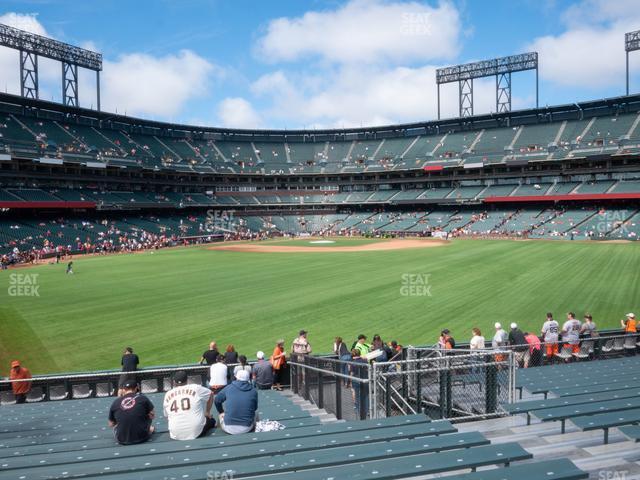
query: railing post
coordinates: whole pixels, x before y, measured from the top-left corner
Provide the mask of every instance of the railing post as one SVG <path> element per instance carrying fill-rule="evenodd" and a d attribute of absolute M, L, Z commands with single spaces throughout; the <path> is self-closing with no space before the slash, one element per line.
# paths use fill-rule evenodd
<path fill-rule="evenodd" d="M 390 377 L 388 374 L 385 378 L 385 417 L 388 417 L 387 418 L 391 416 L 391 384 Z"/>
<path fill-rule="evenodd" d="M 440 411 L 442 418 L 450 418 L 452 413 L 452 395 L 451 374 L 448 357 L 443 357 L 445 361 L 442 369 L 440 372 Z"/>
<path fill-rule="evenodd" d="M 494 361 L 490 360 L 491 356 L 487 355 L 486 363 L 487 363 L 485 375 L 485 382 L 486 386 L 485 391 L 485 413 L 493 413 L 496 411 L 498 394 L 497 390 L 498 386 L 497 381 L 497 367 Z M 509 374 L 510 376 L 510 369 Z"/>
<path fill-rule="evenodd" d="M 311 362 L 309 362 L 306 355 L 302 356 L 303 360 L 304 367 L 301 367 L 300 378 L 303 383 L 303 387 L 304 393 L 303 397 L 307 400 L 311 399 L 310 398 L 309 373 L 305 367 Z"/>
<path fill-rule="evenodd" d="M 416 357 L 417 361 L 415 371 L 416 369 L 416 412 L 420 412 L 422 403 L 421 392 L 421 377 L 420 373 L 421 369 L 421 362 L 419 361 L 421 356 L 421 351 L 416 351 Z"/>
<path fill-rule="evenodd" d="M 359 412 L 360 420 L 366 420 L 369 412 L 367 410 L 367 400 L 369 396 L 369 385 L 371 384 L 360 383 L 359 394 L 359 399 L 356 400 L 359 402 Z"/>
<path fill-rule="evenodd" d="M 335 415 L 338 420 L 342 419 L 342 384 L 343 380 L 342 377 L 335 376 L 336 382 L 335 393 L 336 391 L 336 396 L 335 400 L 336 404 L 336 408 Z M 344 373 L 342 363 L 336 362 L 334 365 L 334 370 L 338 373 Z"/>
<path fill-rule="evenodd" d="M 323 375 L 321 370 L 320 369 L 317 371 L 318 391 L 318 398 L 317 405 L 319 409 L 323 409 L 324 407 L 323 394 Z"/>
<path fill-rule="evenodd" d="M 407 377 L 406 370 L 407 372 L 407 349 L 403 347 L 402 354 L 402 361 L 401 365 L 402 377 L 402 392 L 403 398 L 408 398 Z"/>

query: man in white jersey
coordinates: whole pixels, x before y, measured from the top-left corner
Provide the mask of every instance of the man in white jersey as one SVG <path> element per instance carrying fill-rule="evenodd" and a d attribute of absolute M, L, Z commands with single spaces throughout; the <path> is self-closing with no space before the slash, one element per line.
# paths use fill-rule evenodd
<path fill-rule="evenodd" d="M 543 325 L 541 332 L 543 336 L 546 348 L 546 356 L 549 361 L 553 359 L 558 352 L 558 338 L 559 326 L 558 322 L 553 319 L 553 315 L 549 312 L 546 316 L 546 320 Z"/>
<path fill-rule="evenodd" d="M 494 326 L 496 331 L 492 339 L 492 349 L 503 349 L 507 344 L 508 339 L 508 335 L 499 322 L 496 322 Z M 495 355 L 495 360 L 500 362 L 505 360 L 505 355 L 501 353 Z"/>
<path fill-rule="evenodd" d="M 163 405 L 164 414 L 168 419 L 170 437 L 175 440 L 191 440 L 204 435 L 216 425 L 215 419 L 211 417 L 210 411 L 213 403 L 213 392 L 199 384 L 188 384 L 188 377 L 186 371 L 178 371 L 174 376 L 174 387 L 165 394 Z"/>
<path fill-rule="evenodd" d="M 567 313 L 567 320 L 564 324 L 562 330 L 562 339 L 566 347 L 571 347 L 573 353 L 578 353 L 580 349 L 580 340 L 581 322 L 575 318 L 575 314 L 572 312 Z"/>

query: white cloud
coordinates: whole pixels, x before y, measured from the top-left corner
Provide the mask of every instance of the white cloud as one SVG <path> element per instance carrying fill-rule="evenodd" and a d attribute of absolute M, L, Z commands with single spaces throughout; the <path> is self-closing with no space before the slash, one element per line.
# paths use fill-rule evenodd
<path fill-rule="evenodd" d="M 178 114 L 186 102 L 206 93 L 210 75 L 216 69 L 212 64 L 189 50 L 182 50 L 178 54 L 159 57 L 137 53 L 122 55 L 115 61 L 103 61 L 103 74 L 104 82 L 102 82 L 103 110 L 125 112 L 129 115 L 155 115 L 167 117 Z"/>
<path fill-rule="evenodd" d="M 218 107 L 218 116 L 221 126 L 232 128 L 248 129 L 251 128 L 260 128 L 262 124 L 261 118 L 248 101 L 243 98 L 237 97 L 231 97 L 221 101 Z"/>
<path fill-rule="evenodd" d="M 562 16 L 566 29 L 561 34 L 544 36 L 534 40 L 526 49 L 538 51 L 540 55 L 540 74 L 543 79 L 558 85 L 592 89 L 622 85 L 625 71 L 624 33 L 636 29 L 640 21 L 640 12 L 637 7 L 637 0 L 619 0 L 615 2 L 604 0 L 584 0 L 566 9 Z"/>
<path fill-rule="evenodd" d="M 0 47 L 0 90 L 7 93 L 16 94 L 20 94 L 19 51 L 4 47 Z M 59 90 L 61 89 L 60 66 L 54 62 L 40 57 L 38 68 L 39 74 L 40 94 L 40 98 L 50 101 L 54 91 L 60 98 Z M 47 32 L 43 25 L 38 21 L 36 14 L 22 14 L 10 12 L 0 15 L 0 23 L 36 34 L 51 37 Z"/>
<path fill-rule="evenodd" d="M 317 82 L 316 77 L 305 74 L 287 74 L 280 70 L 261 77 L 252 86 L 252 92 L 258 97 L 268 100 L 269 106 L 264 116 L 279 120 L 291 128 L 305 127 L 356 127 L 418 121 L 437 117 L 437 103 L 434 66 L 416 68 L 400 67 L 395 68 L 351 66 L 343 66 L 334 70 L 323 72 L 323 82 Z M 477 113 L 495 111 L 495 85 L 493 79 L 474 81 L 475 108 Z M 457 85 L 446 85 L 441 89 L 441 117 L 458 116 Z"/>
<path fill-rule="evenodd" d="M 311 11 L 298 18 L 280 18 L 270 22 L 265 35 L 259 40 L 257 50 L 260 58 L 268 62 L 291 61 L 314 55 L 331 62 L 352 63 L 376 63 L 384 61 L 395 63 L 453 58 L 459 51 L 460 20 L 458 12 L 452 4 L 445 2 L 433 7 L 414 1 L 353 0 L 335 10 Z"/>
<path fill-rule="evenodd" d="M 160 57 L 139 53 L 124 54 L 113 60 L 103 58 L 103 71 L 101 75 L 102 110 L 115 111 L 132 115 L 169 118 L 180 113 L 188 101 L 207 94 L 209 83 L 212 78 L 219 78 L 224 75 L 224 71 L 188 49 L 176 53 Z M 40 99 L 61 101 L 61 76 L 60 63 L 40 57 L 39 63 Z M 20 94 L 19 59 L 17 51 L 0 47 L 0 70 L 2 74 L 0 90 L 15 94 Z M 41 35 L 51 37 L 35 15 L 26 15 L 14 13 L 6 13 L 0 17 L 0 22 Z M 79 94 L 81 106 L 96 107 L 95 73 L 79 69 Z M 88 40 L 81 43 L 84 48 L 100 51 L 94 42 Z"/>

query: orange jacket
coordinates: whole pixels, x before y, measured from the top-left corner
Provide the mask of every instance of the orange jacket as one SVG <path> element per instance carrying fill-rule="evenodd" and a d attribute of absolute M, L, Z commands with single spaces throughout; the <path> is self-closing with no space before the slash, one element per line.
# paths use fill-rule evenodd
<path fill-rule="evenodd" d="M 631 318 L 630 318 L 626 320 L 626 324 L 625 331 L 627 333 L 636 333 L 637 331 L 636 324 L 636 320 Z"/>
<path fill-rule="evenodd" d="M 32 377 L 29 370 L 25 368 L 21 367 L 17 369 L 11 369 L 10 376 L 10 380 L 21 379 L 31 379 Z M 13 382 L 12 387 L 13 393 L 17 395 L 20 394 L 25 394 L 29 392 L 31 388 L 31 382 L 23 381 L 25 382 Z"/>
<path fill-rule="evenodd" d="M 274 370 L 280 370 L 285 365 L 286 361 L 285 356 L 280 356 L 285 352 L 280 346 L 276 346 L 270 359 L 270 361 Z"/>

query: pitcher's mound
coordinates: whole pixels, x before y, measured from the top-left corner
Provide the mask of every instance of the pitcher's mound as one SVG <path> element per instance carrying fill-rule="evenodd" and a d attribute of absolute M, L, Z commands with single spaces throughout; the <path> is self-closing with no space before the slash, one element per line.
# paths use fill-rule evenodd
<path fill-rule="evenodd" d="M 320 252 L 353 252 L 372 251 L 395 250 L 418 248 L 429 248 L 447 245 L 449 241 L 438 239 L 393 239 L 386 241 L 382 241 L 374 243 L 349 246 L 300 246 L 270 245 L 267 243 L 254 242 L 226 244 L 209 247 L 212 250 L 220 250 L 240 252 L 281 253 Z"/>

